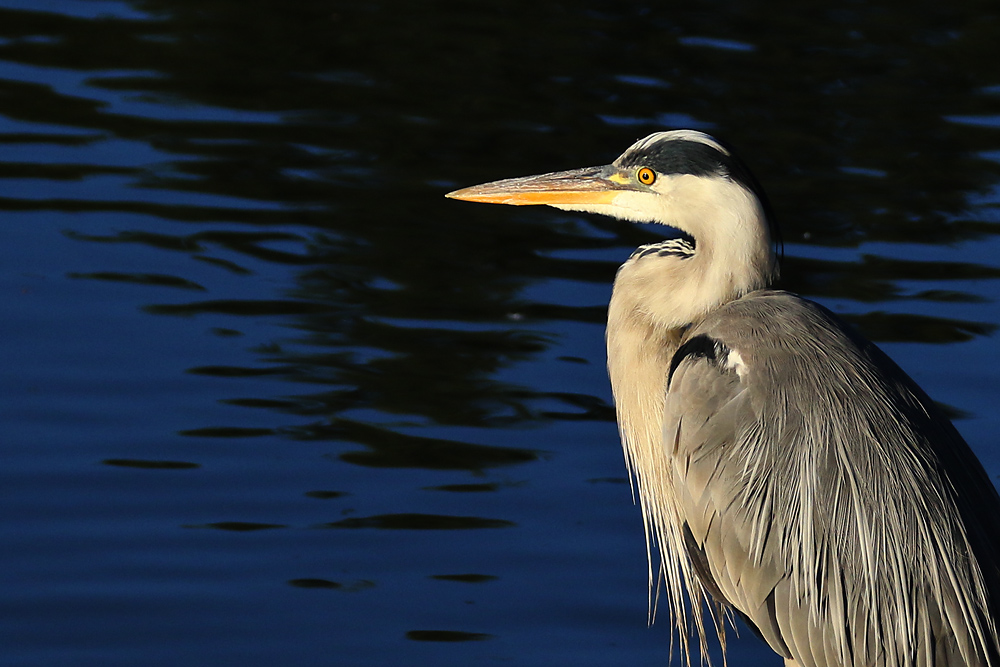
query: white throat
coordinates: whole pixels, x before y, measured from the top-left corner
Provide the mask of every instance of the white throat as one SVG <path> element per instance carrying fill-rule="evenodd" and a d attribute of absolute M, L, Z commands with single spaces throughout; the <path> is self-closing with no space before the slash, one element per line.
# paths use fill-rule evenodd
<path fill-rule="evenodd" d="M 667 330 L 683 327 L 697 321 L 708 312 L 751 291 L 765 287 L 774 276 L 775 258 L 764 212 L 757 198 L 744 187 L 727 179 L 682 175 L 668 178 L 658 194 L 623 191 L 610 206 L 618 217 L 645 222 L 664 222 L 690 235 L 695 241 L 695 254 L 689 258 L 651 256 L 633 257 L 620 268 L 616 281 L 612 305 L 624 299 L 631 303 L 621 304 L 646 316 L 654 329 Z"/>

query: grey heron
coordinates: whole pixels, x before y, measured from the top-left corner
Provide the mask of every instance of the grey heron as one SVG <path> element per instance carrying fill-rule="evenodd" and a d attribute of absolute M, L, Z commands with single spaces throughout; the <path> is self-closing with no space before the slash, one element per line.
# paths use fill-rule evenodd
<path fill-rule="evenodd" d="M 678 130 L 653 134 L 635 143 L 610 165 L 497 181 L 452 192 L 447 197 L 483 203 L 541 204 L 676 228 L 681 237 L 639 247 L 618 270 L 609 306 L 606 338 L 609 370 L 623 449 L 644 516 L 652 590 L 664 579 L 671 613 L 688 663 L 691 657 L 689 633 L 698 636 L 703 657 L 706 650 L 705 608 L 725 650 L 724 622 L 730 611 L 738 615 L 790 665 L 809 667 L 1000 666 L 1000 499 L 987 473 L 950 421 L 891 359 L 822 306 L 788 292 L 767 289 L 778 271 L 774 235 L 760 188 L 728 146 L 699 131 Z"/>

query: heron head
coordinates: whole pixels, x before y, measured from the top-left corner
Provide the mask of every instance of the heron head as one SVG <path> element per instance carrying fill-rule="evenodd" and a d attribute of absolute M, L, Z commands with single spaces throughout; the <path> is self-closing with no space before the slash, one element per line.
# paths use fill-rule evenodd
<path fill-rule="evenodd" d="M 652 134 L 636 142 L 611 164 L 496 181 L 449 192 L 446 197 L 474 202 L 519 205 L 547 205 L 566 210 L 593 212 L 631 221 L 659 223 L 674 226 L 684 222 L 683 209 L 711 203 L 713 199 L 726 199 L 722 190 L 731 185 L 744 190 L 757 200 L 762 198 L 758 187 L 741 162 L 723 145 L 707 134 L 693 130 L 676 130 Z"/>
<path fill-rule="evenodd" d="M 762 190 L 745 166 L 726 146 L 705 133 L 693 130 L 676 130 L 654 133 L 636 142 L 611 164 L 491 182 L 451 192 L 447 197 L 476 202 L 521 205 L 548 205 L 565 210 L 598 213 L 634 222 L 662 224 L 682 231 L 690 240 L 692 253 L 637 253 L 622 269 L 647 282 L 647 273 L 683 261 L 684 275 L 703 285 L 698 299 L 707 307 L 765 286 L 776 273 L 775 232 Z M 655 262 L 642 260 L 651 256 L 662 258 Z M 666 290 L 675 287 L 658 281 Z"/>

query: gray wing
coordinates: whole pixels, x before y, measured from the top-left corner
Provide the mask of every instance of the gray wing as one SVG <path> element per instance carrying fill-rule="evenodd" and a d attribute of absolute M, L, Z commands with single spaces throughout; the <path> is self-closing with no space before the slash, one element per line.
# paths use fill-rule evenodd
<path fill-rule="evenodd" d="M 665 405 L 663 445 L 673 473 L 673 485 L 690 561 L 706 589 L 719 601 L 736 609 L 776 652 L 804 667 L 892 665 L 998 665 L 997 637 L 993 624 L 1000 587 L 997 565 L 1000 560 L 1000 500 L 987 475 L 959 435 L 914 383 L 876 348 L 853 334 L 821 307 L 786 293 L 763 291 L 733 302 L 690 331 L 672 361 Z"/>

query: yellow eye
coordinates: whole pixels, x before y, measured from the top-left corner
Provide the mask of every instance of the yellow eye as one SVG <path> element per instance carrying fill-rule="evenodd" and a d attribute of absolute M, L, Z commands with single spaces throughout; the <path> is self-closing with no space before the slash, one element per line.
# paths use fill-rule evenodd
<path fill-rule="evenodd" d="M 637 177 L 640 182 L 645 185 L 652 185 L 656 179 L 656 175 L 654 171 L 646 166 L 638 170 Z"/>

